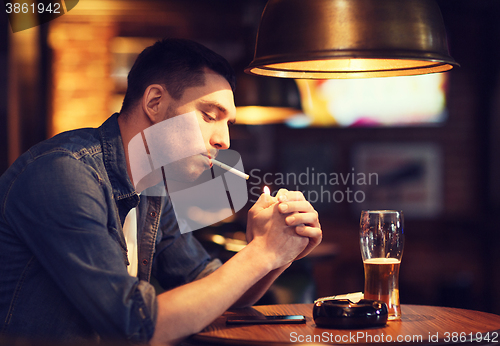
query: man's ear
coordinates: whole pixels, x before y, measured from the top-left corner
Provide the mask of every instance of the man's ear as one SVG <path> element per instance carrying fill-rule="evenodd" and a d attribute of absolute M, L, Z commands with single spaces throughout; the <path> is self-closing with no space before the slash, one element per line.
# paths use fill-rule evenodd
<path fill-rule="evenodd" d="M 156 123 L 162 120 L 163 114 L 164 113 L 163 109 L 168 106 L 168 92 L 161 85 L 157 84 L 152 84 L 147 87 L 143 95 L 141 104 L 143 111 L 148 117 L 152 123 Z"/>

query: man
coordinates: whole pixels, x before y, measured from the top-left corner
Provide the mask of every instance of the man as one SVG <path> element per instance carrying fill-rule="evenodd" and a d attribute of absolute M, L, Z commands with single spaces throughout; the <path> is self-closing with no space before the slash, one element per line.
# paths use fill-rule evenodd
<path fill-rule="evenodd" d="M 0 312 L 4 320 L 1 331 L 3 336 L 74 341 L 82 340 L 119 339 L 156 344 L 170 344 L 199 331 L 232 306 L 248 306 L 258 300 L 274 280 L 296 259 L 307 255 L 322 239 L 317 213 L 300 193 L 281 190 L 277 197 L 262 195 L 249 212 L 247 227 L 248 245 L 219 268 L 190 233 L 181 234 L 169 199 L 138 193 L 133 177 L 128 143 L 137 135 L 151 126 L 183 114 L 191 113 L 196 116 L 207 152 L 190 157 L 166 171 L 167 179 L 193 181 L 208 167 L 218 151 L 229 148 L 228 124 L 235 122 L 235 108 L 233 100 L 234 76 L 227 62 L 215 53 L 196 43 L 184 40 L 163 40 L 143 51 L 130 71 L 127 91 L 121 112 L 112 116 L 99 129 L 83 129 L 61 134 L 39 144 L 20 157 L 0 179 Z M 137 235 L 138 256 L 134 259 L 128 252 L 122 228 L 128 213 L 137 206 Z M 157 296 L 149 281 L 152 274 L 167 291 Z M 137 276 L 128 275 L 127 268 L 133 260 L 138 261 Z M 154 186 L 156 180 L 144 188 Z"/>

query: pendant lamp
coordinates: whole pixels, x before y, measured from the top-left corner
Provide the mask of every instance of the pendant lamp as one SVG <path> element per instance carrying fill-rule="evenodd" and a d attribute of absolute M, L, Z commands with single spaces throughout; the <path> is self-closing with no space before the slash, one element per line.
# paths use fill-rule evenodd
<path fill-rule="evenodd" d="M 246 73 L 259 75 L 290 78 L 326 79 L 333 78 L 359 78 L 415 75 L 447 71 L 458 65 L 449 54 L 444 24 L 439 7 L 434 0 L 268 0 L 260 21 L 253 60 L 245 70 Z"/>

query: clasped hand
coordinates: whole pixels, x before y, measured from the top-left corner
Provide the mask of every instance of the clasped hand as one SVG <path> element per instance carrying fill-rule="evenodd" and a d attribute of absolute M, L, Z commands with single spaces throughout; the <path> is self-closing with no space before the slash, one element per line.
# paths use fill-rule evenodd
<path fill-rule="evenodd" d="M 276 262 L 276 267 L 289 264 L 294 260 L 302 258 L 311 252 L 322 241 L 322 233 L 317 211 L 312 206 L 304 197 L 300 191 L 289 191 L 285 189 L 280 189 L 275 197 L 263 193 L 248 213 L 247 232 L 247 242 L 259 242 L 263 247 L 263 251 L 267 251 L 274 254 Z"/>

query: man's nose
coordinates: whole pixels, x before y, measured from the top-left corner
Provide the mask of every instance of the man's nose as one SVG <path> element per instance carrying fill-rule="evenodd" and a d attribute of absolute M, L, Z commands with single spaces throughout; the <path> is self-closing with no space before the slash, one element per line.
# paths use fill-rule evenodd
<path fill-rule="evenodd" d="M 211 143 L 210 143 L 214 148 L 221 149 L 228 149 L 230 145 L 230 142 L 229 129 L 225 124 L 224 126 L 220 126 L 216 128 L 211 137 Z"/>

